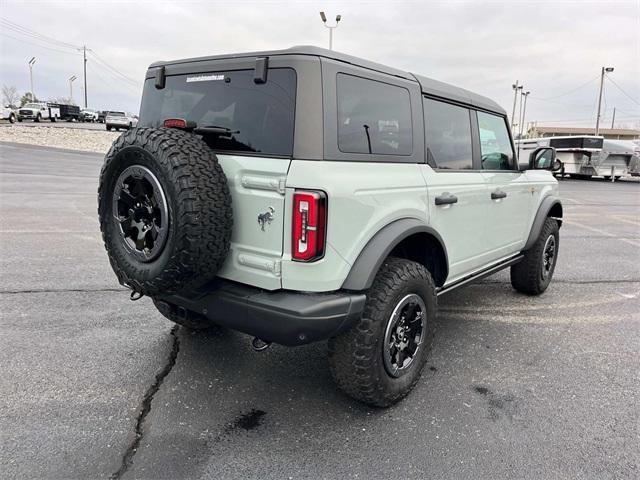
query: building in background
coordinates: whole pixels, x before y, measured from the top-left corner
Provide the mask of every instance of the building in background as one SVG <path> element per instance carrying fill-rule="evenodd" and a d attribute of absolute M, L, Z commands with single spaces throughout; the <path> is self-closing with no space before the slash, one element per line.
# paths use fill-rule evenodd
<path fill-rule="evenodd" d="M 554 127 L 540 126 L 533 124 L 527 131 L 526 138 L 538 138 L 562 136 L 573 136 L 594 135 L 594 127 Z M 640 129 L 616 128 L 599 128 L 599 135 L 606 139 L 623 140 L 636 140 L 640 139 Z"/>

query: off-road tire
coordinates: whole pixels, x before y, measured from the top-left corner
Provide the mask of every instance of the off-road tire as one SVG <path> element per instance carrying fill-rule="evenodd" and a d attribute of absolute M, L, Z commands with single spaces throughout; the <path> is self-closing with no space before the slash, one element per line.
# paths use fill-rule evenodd
<path fill-rule="evenodd" d="M 548 217 L 545 222 L 538 238 L 534 244 L 525 254 L 523 259 L 518 263 L 512 266 L 510 270 L 510 277 L 513 288 L 522 293 L 529 295 L 540 295 L 545 291 L 551 282 L 557 261 L 559 248 L 559 226 L 557 220 Z M 555 246 L 555 254 L 550 272 L 546 277 L 543 274 L 543 256 L 546 243 L 549 236 L 554 236 Z"/>
<path fill-rule="evenodd" d="M 352 398 L 373 406 L 386 407 L 398 402 L 412 390 L 419 379 L 431 349 L 435 328 L 434 324 L 437 306 L 436 289 L 430 273 L 422 264 L 404 259 L 390 257 L 382 265 L 371 287 L 366 293 L 367 297 L 364 311 L 361 319 L 349 330 L 329 340 L 329 362 L 331 373 L 339 388 Z M 383 351 L 386 328 L 395 307 L 401 299 L 409 293 L 415 293 L 421 297 L 426 307 L 426 329 L 421 347 L 408 370 L 403 376 L 395 378 L 388 373 L 384 365 Z"/>
<path fill-rule="evenodd" d="M 228 255 L 232 226 L 231 198 L 225 175 L 215 155 L 200 137 L 177 129 L 157 128 L 137 128 L 125 132 L 115 141 L 107 154 L 101 171 L 98 194 L 100 226 L 111 265 L 120 282 L 145 295 L 178 293 L 198 286 L 215 276 Z M 128 250 L 113 212 L 113 195 L 120 173 L 132 165 L 138 165 L 147 169 L 156 177 L 164 192 L 168 214 L 168 226 L 165 243 L 155 259 L 142 261 Z"/>
<path fill-rule="evenodd" d="M 158 310 L 165 318 L 190 330 L 203 330 L 207 329 L 212 330 L 218 330 L 222 328 L 213 323 L 205 317 L 197 313 L 190 310 L 182 309 L 175 305 L 166 301 L 153 299 L 154 304 Z"/>

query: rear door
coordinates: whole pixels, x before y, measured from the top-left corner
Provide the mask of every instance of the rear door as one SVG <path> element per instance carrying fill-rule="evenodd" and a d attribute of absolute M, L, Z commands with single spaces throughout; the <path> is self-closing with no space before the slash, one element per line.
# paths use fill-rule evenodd
<path fill-rule="evenodd" d="M 478 111 L 476 116 L 482 173 L 487 185 L 489 202 L 486 240 L 490 253 L 490 260 L 496 261 L 518 252 L 524 246 L 536 186 L 530 186 L 525 173 L 517 170 L 517 162 L 506 121 L 506 117 L 486 112 Z"/>
<path fill-rule="evenodd" d="M 424 107 L 427 159 L 427 165 L 421 165 L 429 194 L 430 223 L 443 239 L 447 249 L 449 264 L 449 273 L 447 284 L 467 275 L 485 265 L 488 251 L 486 240 L 486 226 L 489 202 L 487 189 L 481 172 L 474 170 L 474 150 L 473 133 L 471 123 L 472 113 L 468 108 L 434 99 L 425 98 L 423 102 Z"/>
<path fill-rule="evenodd" d="M 202 134 L 202 138 L 216 154 L 226 175 L 232 199 L 233 223 L 230 254 L 218 275 L 224 278 L 271 290 L 281 288 L 281 259 L 283 251 L 283 239 L 286 177 L 292 157 L 296 87 L 296 74 L 292 68 L 269 68 L 266 82 L 255 82 L 255 59 L 232 62 L 209 62 L 208 69 L 200 67 L 195 74 L 181 66 L 166 68 L 165 88 L 157 89 L 153 77 L 146 80 L 139 122 L 140 126 L 160 127 L 167 118 L 179 118 L 194 122 L 200 127 L 221 127 Z"/>

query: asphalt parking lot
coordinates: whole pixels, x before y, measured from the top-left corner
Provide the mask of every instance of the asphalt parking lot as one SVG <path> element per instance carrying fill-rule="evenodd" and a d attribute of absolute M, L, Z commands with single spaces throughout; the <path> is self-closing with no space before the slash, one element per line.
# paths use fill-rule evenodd
<path fill-rule="evenodd" d="M 352 401 L 337 390 L 329 376 L 324 343 L 291 349 L 275 345 L 261 354 L 251 351 L 248 337 L 235 332 L 191 334 L 161 318 L 147 298 L 131 303 L 128 292 L 118 286 L 107 262 L 97 225 L 96 190 L 102 155 L 0 143 L 0 478 L 200 478 L 220 479 L 381 478 L 541 478 L 639 478 L 640 469 L 640 182 L 563 181 L 561 185 L 566 220 L 561 230 L 560 254 L 554 281 L 543 297 L 531 298 L 513 292 L 505 272 L 441 298 L 434 348 L 421 382 L 407 399 L 389 410 L 372 409 Z"/>

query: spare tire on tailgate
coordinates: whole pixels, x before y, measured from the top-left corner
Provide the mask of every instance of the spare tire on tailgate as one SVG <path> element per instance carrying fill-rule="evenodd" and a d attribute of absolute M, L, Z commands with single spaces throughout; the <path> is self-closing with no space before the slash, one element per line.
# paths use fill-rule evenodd
<path fill-rule="evenodd" d="M 164 128 L 137 128 L 128 131 L 117 139 L 107 154 L 101 171 L 98 195 L 100 227 L 111 265 L 120 282 L 145 295 L 171 294 L 193 287 L 213 277 L 222 265 L 228 253 L 232 226 L 231 198 L 224 173 L 215 155 L 200 137 L 181 130 Z"/>

